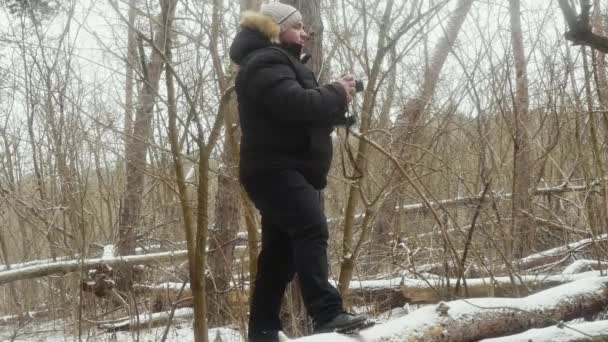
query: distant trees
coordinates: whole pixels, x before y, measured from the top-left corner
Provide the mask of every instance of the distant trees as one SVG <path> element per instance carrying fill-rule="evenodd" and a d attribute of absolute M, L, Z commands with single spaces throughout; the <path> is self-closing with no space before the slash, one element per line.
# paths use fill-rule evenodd
<path fill-rule="evenodd" d="M 8 8 L 11 13 L 15 14 L 19 12 L 35 11 L 43 15 L 50 14 L 55 10 L 52 5 L 56 5 L 55 1 L 41 0 L 4 0 Z"/>
<path fill-rule="evenodd" d="M 366 82 L 349 109 L 360 121 L 347 136 L 342 128 L 334 135 L 335 156 L 325 196 L 325 211 L 331 225 L 329 251 L 333 275 L 342 291 L 356 303 L 380 310 L 404 303 L 404 294 L 374 298 L 369 290 L 353 291 L 353 280 L 395 276 L 434 280 L 424 289 L 435 292 L 434 300 L 473 294 L 468 278 L 509 276 L 482 288 L 483 294 L 525 294 L 517 279 L 531 272 L 550 272 L 578 258 L 599 269 L 607 261 L 603 234 L 608 220 L 608 185 L 606 156 L 608 85 L 604 54 L 608 49 L 603 16 L 605 1 L 547 2 L 510 0 L 507 7 L 493 2 L 428 0 L 406 1 L 284 1 L 300 8 L 313 37 L 306 48 L 313 56 L 309 63 L 323 82 L 349 72 Z M 232 89 L 235 71 L 227 55 L 242 10 L 259 8 L 261 0 L 189 2 L 164 0 L 142 3 L 136 0 L 81 3 L 8 0 L 0 9 L 12 19 L 0 32 L 0 273 L 12 288 L 0 293 L 0 311 L 16 313 L 79 307 L 78 319 L 97 321 L 109 302 L 114 310 L 102 319 L 187 305 L 195 306 L 197 341 L 204 341 L 207 327 L 231 322 L 245 329 L 247 292 L 254 278 L 259 238 L 256 212 L 238 184 L 238 116 Z M 111 256 L 113 243 L 132 266 L 118 267 L 120 300 L 89 294 L 91 280 L 103 277 L 86 272 L 103 256 L 113 265 L 120 265 L 118 256 Z M 294 299 L 292 329 L 296 335 L 306 331 L 302 309 Z M 569 26 L 565 39 L 552 17 L 563 14 Z M 142 279 L 154 294 L 139 292 Z M 188 299 L 176 294 L 184 282 Z M 51 265 L 32 269 L 28 262 Z M 33 282 L 25 278 L 52 275 Z"/>

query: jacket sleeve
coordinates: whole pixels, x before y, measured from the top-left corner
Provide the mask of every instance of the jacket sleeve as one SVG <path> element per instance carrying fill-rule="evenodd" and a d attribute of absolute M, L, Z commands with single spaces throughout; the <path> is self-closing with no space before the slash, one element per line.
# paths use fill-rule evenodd
<path fill-rule="evenodd" d="M 286 124 L 294 125 L 303 124 L 332 124 L 335 116 L 343 114 L 346 109 L 346 95 L 342 86 L 336 82 L 310 89 L 305 89 L 297 80 L 295 72 L 287 57 L 282 55 L 281 52 L 270 51 L 259 58 L 252 59 L 247 67 L 247 74 L 246 95 L 265 106 L 272 117 Z"/>

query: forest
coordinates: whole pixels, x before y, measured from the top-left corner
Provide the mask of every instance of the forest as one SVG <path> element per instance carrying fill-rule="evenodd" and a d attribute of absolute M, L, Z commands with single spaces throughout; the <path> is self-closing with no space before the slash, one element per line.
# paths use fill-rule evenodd
<path fill-rule="evenodd" d="M 311 57 L 307 64 L 322 85 L 349 73 L 365 84 L 354 96 L 348 112 L 358 120 L 349 130 L 339 126 L 332 134 L 333 160 L 321 201 L 329 226 L 329 280 L 339 290 L 349 311 L 368 315 L 376 324 L 355 334 L 314 334 L 300 292 L 298 277 L 289 284 L 281 309 L 282 341 L 602 341 L 608 339 L 608 182 L 608 1 L 592 0 L 280 0 L 299 9 L 310 38 L 303 48 Z M 234 83 L 239 69 L 228 55 L 244 11 L 258 11 L 265 0 L 0 0 L 0 341 L 247 341 L 249 304 L 261 239 L 260 215 L 239 181 L 240 120 Z"/>

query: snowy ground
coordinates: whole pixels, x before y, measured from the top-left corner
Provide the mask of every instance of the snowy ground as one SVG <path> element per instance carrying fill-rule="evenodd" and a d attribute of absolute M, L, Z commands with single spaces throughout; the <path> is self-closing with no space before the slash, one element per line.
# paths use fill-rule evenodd
<path fill-rule="evenodd" d="M 578 308 L 589 306 L 605 305 L 608 276 L 590 276 L 521 298 L 474 298 L 424 306 L 416 309 L 401 308 L 379 318 L 380 322 L 375 326 L 364 330 L 355 336 L 349 336 L 333 333 L 309 336 L 296 340 L 300 342 L 373 342 L 381 342 L 428 341 L 431 336 L 442 336 L 436 341 L 452 341 L 451 337 L 459 335 L 461 340 L 478 340 L 476 326 L 477 321 L 492 322 L 492 326 L 496 326 L 507 317 L 514 317 L 526 321 L 531 317 L 575 303 Z M 40 342 L 79 341 L 135 341 L 150 342 L 163 341 L 164 326 L 143 329 L 133 332 L 111 332 L 97 327 L 92 323 L 86 323 L 82 336 L 78 336 L 78 326 L 63 320 L 47 321 L 33 319 L 20 327 L 16 324 L 0 325 L 0 341 Z M 598 335 L 608 336 L 608 320 L 589 322 L 579 321 L 563 322 L 558 326 L 530 330 L 520 334 L 486 341 L 517 342 L 550 342 L 580 341 Z M 177 309 L 165 342 L 193 341 L 192 324 L 192 308 Z M 209 342 L 240 342 L 244 340 L 237 328 L 225 327 L 209 331 Z M 156 313 L 151 315 L 141 314 L 139 321 L 143 323 L 147 319 L 160 318 L 167 313 Z M 129 324 L 129 319 L 113 321 L 114 327 Z M 533 316 L 519 316 L 525 312 Z M 289 341 L 287 337 L 283 336 L 282 341 Z"/>
<path fill-rule="evenodd" d="M 585 333 L 595 335 L 601 334 L 608 335 L 608 322 L 604 321 L 593 322 L 573 323 L 561 328 L 555 327 L 550 327 L 542 329 L 532 329 L 521 334 L 493 339 L 482 340 L 484 342 L 564 342 L 571 341 L 576 338 L 582 339 L 586 337 Z M 16 331 L 16 326 L 0 326 L 0 342 L 12 341 L 19 342 L 65 342 L 79 341 L 78 337 L 61 320 L 30 325 Z M 112 332 L 97 331 L 88 335 L 83 335 L 81 341 L 89 341 L 128 342 L 132 341 L 151 342 L 161 342 L 165 327 L 154 328 L 141 330 L 138 335 L 134 332 Z M 192 320 L 177 320 L 169 330 L 166 342 L 193 341 Z M 238 330 L 232 328 L 215 328 L 209 330 L 209 342 L 245 342 Z M 354 342 L 363 340 L 356 337 L 340 336 L 333 334 L 325 334 L 306 337 L 297 341 L 304 342 Z M 391 329 L 390 325 L 379 325 L 369 329 L 367 338 L 373 335 L 387 335 L 387 329 Z M 281 336 L 282 341 L 291 341 L 285 336 Z"/>
<path fill-rule="evenodd" d="M 71 327 L 60 321 L 53 321 L 51 322 L 38 323 L 26 326 L 22 329 L 18 329 L 14 326 L 0 326 L 0 342 L 6 342 L 10 341 L 21 342 L 70 342 L 74 341 L 125 342 L 135 341 L 146 342 L 153 342 L 162 341 L 162 337 L 166 328 L 164 326 L 148 329 L 141 329 L 138 336 L 136 332 L 107 332 L 95 329 L 88 334 L 84 333 L 80 340 L 78 334 L 72 329 L 77 329 L 77 327 Z M 178 320 L 170 327 L 166 342 L 179 342 L 193 341 L 192 319 Z M 209 341 L 216 342 L 244 342 L 243 338 L 237 330 L 230 328 L 218 328 L 209 330 Z"/>

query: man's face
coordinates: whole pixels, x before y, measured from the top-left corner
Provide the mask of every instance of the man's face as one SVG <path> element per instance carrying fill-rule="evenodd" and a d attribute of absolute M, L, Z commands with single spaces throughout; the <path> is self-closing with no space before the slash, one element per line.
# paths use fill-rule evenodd
<path fill-rule="evenodd" d="M 294 43 L 298 44 L 303 45 L 305 41 L 309 38 L 309 35 L 305 32 L 304 27 L 302 22 L 298 22 L 288 29 L 280 33 L 279 38 L 282 43 Z"/>

